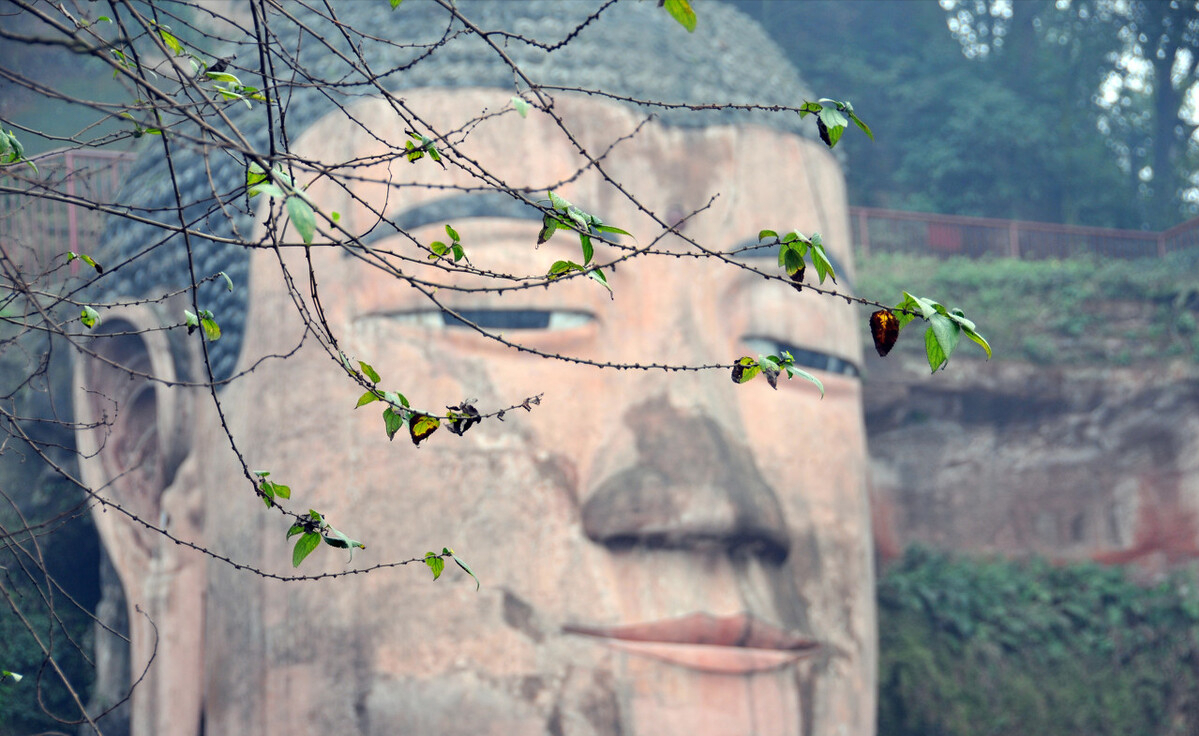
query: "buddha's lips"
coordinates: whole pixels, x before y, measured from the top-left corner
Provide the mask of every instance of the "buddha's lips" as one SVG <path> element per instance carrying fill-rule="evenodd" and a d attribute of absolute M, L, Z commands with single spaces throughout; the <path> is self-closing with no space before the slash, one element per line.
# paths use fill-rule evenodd
<path fill-rule="evenodd" d="M 723 617 L 717 617 L 704 613 L 695 613 L 675 619 L 613 627 L 596 627 L 577 625 L 563 626 L 565 632 L 603 639 L 610 646 L 631 653 L 662 660 L 700 671 L 730 674 L 741 674 L 780 668 L 816 651 L 820 644 L 761 621 L 746 613 Z"/>

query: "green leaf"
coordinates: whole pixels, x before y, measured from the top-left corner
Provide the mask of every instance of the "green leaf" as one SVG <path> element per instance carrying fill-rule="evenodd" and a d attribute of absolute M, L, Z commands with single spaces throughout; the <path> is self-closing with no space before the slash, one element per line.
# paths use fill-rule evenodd
<path fill-rule="evenodd" d="M 605 275 L 599 268 L 594 268 L 586 271 L 586 276 L 597 282 L 608 290 L 611 298 L 614 298 L 614 294 L 610 285 L 609 284 Z"/>
<path fill-rule="evenodd" d="M 292 222 L 305 244 L 311 244 L 315 231 L 315 214 L 310 205 L 299 196 L 293 195 L 287 198 L 287 209 Z"/>
<path fill-rule="evenodd" d="M 804 260 L 796 249 L 788 247 L 784 247 L 781 253 L 783 257 L 785 273 L 793 280 L 801 280 L 805 265 Z M 796 278 L 797 274 L 799 278 Z"/>
<path fill-rule="evenodd" d="M 227 291 L 232 292 L 234 289 L 233 283 L 230 277 L 222 270 L 218 275 L 222 277 L 226 283 Z"/>
<path fill-rule="evenodd" d="M 274 505 L 275 489 L 274 484 L 269 481 L 262 481 L 259 485 L 259 490 L 263 495 L 263 500 L 268 509 Z"/>
<path fill-rule="evenodd" d="M 211 317 L 211 313 L 206 313 L 210 316 L 202 316 L 200 322 L 202 328 L 205 336 L 209 341 L 215 341 L 220 339 L 221 335 L 221 331 L 219 326 L 215 319 Z"/>
<path fill-rule="evenodd" d="M 405 396 L 396 392 L 388 391 L 383 391 L 383 400 L 394 406 L 402 406 L 406 408 L 411 406 Z"/>
<path fill-rule="evenodd" d="M 68 251 L 67 256 L 67 262 L 69 263 L 77 258 L 92 267 L 99 274 L 103 274 L 103 268 L 89 256 L 86 254 L 77 254 L 72 251 Z"/>
<path fill-rule="evenodd" d="M 445 224 L 445 229 L 448 236 L 455 242 L 461 241 L 459 235 L 449 224 Z"/>
<path fill-rule="evenodd" d="M 450 550 L 448 548 L 444 548 L 451 556 L 457 565 L 474 579 L 476 583 L 476 588 L 477 592 L 481 588 L 481 584 L 477 577 L 467 563 L 457 556 Z"/>
<path fill-rule="evenodd" d="M 562 276 L 572 271 L 582 271 L 583 267 L 576 263 L 564 260 L 560 260 L 553 263 L 546 276 L 551 280 Z"/>
<path fill-rule="evenodd" d="M 290 499 L 291 497 L 291 490 L 289 486 L 278 484 L 272 484 L 275 494 L 279 497 Z"/>
<path fill-rule="evenodd" d="M 926 356 L 932 372 L 935 372 L 946 364 L 947 358 L 931 326 L 925 331 Z"/>
<path fill-rule="evenodd" d="M 465 258 L 464 250 L 461 245 L 456 242 L 451 246 L 454 261 L 457 262 Z"/>
<path fill-rule="evenodd" d="M 293 567 L 297 568 L 309 554 L 318 547 L 321 542 L 321 534 L 314 532 L 305 532 L 296 543 L 293 552 L 292 559 Z"/>
<path fill-rule="evenodd" d="M 164 27 L 158 27 L 158 33 L 166 46 L 177 56 L 184 54 L 184 48 L 177 38 Z"/>
<path fill-rule="evenodd" d="M 868 125 L 852 112 L 848 112 L 848 116 L 863 133 L 865 133 L 873 142 L 874 138 L 871 130 Z"/>
<path fill-rule="evenodd" d="M 988 361 L 992 356 L 992 350 L 988 342 L 978 333 L 972 329 L 967 329 L 963 328 L 963 331 L 967 337 L 984 349 L 987 355 Z"/>
<path fill-rule="evenodd" d="M 355 408 L 357 408 L 379 400 L 379 397 L 372 391 L 366 391 L 357 401 Z"/>
<path fill-rule="evenodd" d="M 920 316 L 926 319 L 930 319 L 932 315 L 937 313 L 937 303 L 931 300 L 914 296 L 904 291 L 905 301 L 902 306 L 906 309 L 915 309 L 920 312 Z"/>
<path fill-rule="evenodd" d="M 293 536 L 303 533 L 305 531 L 305 527 L 301 524 L 293 524 L 289 529 L 287 533 L 287 539 L 289 539 Z"/>
<path fill-rule="evenodd" d="M 537 245 L 545 243 L 552 237 L 559 225 L 558 220 L 547 213 L 543 218 L 543 225 L 538 236 Z"/>
<path fill-rule="evenodd" d="M 269 197 L 275 199 L 279 199 L 286 196 L 283 190 L 273 183 L 265 182 L 256 185 L 248 190 L 248 194 L 251 198 L 260 194 L 265 194 Z"/>
<path fill-rule="evenodd" d="M 825 394 L 825 390 L 821 381 L 816 377 L 810 373 L 789 363 L 783 365 L 784 370 L 787 372 L 789 378 L 798 377 L 810 381 L 819 389 L 822 399 Z"/>
<path fill-rule="evenodd" d="M 836 282 L 836 275 L 833 266 L 824 249 L 822 244 L 817 239 L 818 236 L 814 235 L 810 251 L 813 264 L 816 269 L 821 284 L 823 284 L 826 278 L 831 278 L 834 283 Z"/>
<path fill-rule="evenodd" d="M 340 549 L 350 549 L 352 558 L 352 551 L 356 548 L 365 549 L 365 544 L 359 541 L 350 538 L 340 531 L 332 527 L 328 527 L 323 537 L 323 541 L 328 545 Z"/>
<path fill-rule="evenodd" d="M 85 327 L 92 328 L 100 321 L 100 317 L 97 311 L 93 308 L 89 306 L 84 306 L 81 312 L 80 320 Z"/>
<path fill-rule="evenodd" d="M 961 327 L 944 315 L 938 314 L 930 318 L 931 327 L 943 352 L 947 362 L 959 343 L 962 332 Z"/>
<path fill-rule="evenodd" d="M 189 329 L 189 333 L 196 328 L 199 327 L 199 318 L 193 313 L 188 310 L 184 310 L 185 320 L 185 324 Z"/>
<path fill-rule="evenodd" d="M 547 192 L 552 208 L 564 212 L 573 206 L 570 202 L 550 191 Z"/>
<path fill-rule="evenodd" d="M 685 28 L 690 32 L 694 32 L 697 24 L 697 17 L 688 0 L 665 0 L 664 6 L 668 13 Z"/>
<path fill-rule="evenodd" d="M 594 251 L 590 237 L 586 234 L 580 233 L 580 240 L 583 258 L 583 265 L 586 265 L 590 263 L 592 259 Z"/>
<path fill-rule="evenodd" d="M 232 83 L 238 87 L 242 86 L 240 79 L 231 73 L 207 71 L 205 73 L 208 78 L 214 81 Z"/>
<path fill-rule="evenodd" d="M 336 223 L 340 221 L 341 216 L 339 212 L 335 211 L 331 211 L 330 216 L 331 220 Z"/>
<path fill-rule="evenodd" d="M 247 166 L 246 177 L 246 184 L 247 188 L 252 188 L 261 183 L 267 181 L 268 177 L 262 167 L 255 162 L 251 161 Z"/>
<path fill-rule="evenodd" d="M 433 241 L 430 245 L 431 254 L 427 258 L 430 260 L 435 260 L 446 254 L 449 249 L 447 245 L 440 241 Z"/>
<path fill-rule="evenodd" d="M 389 0 L 391 9 L 393 10 L 397 8 L 404 0 Z"/>
<path fill-rule="evenodd" d="M 444 560 L 432 551 L 428 551 L 423 559 L 431 570 L 435 581 L 440 577 L 445 565 Z"/>
<path fill-rule="evenodd" d="M 374 383 L 380 382 L 381 378 L 380 376 L 372 366 L 362 361 L 357 361 L 363 373 Z"/>
<path fill-rule="evenodd" d="M 24 676 L 20 674 L 6 670 L 0 670 L 0 682 L 2 682 L 6 679 L 11 679 L 15 682 L 20 682 Z"/>
<path fill-rule="evenodd" d="M 590 226 L 589 219 L 590 216 L 583 212 L 578 208 L 572 205 L 567 209 L 566 214 L 573 222 L 579 230 L 586 232 Z"/>
<path fill-rule="evenodd" d="M 625 230 L 615 227 L 599 224 L 595 224 L 594 229 L 598 232 L 624 235 L 631 238 L 635 238 L 632 234 Z"/>
<path fill-rule="evenodd" d="M 385 430 L 389 440 L 393 440 L 394 436 L 404 423 L 404 418 L 389 405 L 383 412 L 383 416 L 385 423 Z"/>
<path fill-rule="evenodd" d="M 530 103 L 518 97 L 515 96 L 511 98 L 512 105 L 522 118 L 526 118 L 529 110 L 531 107 Z"/>
<path fill-rule="evenodd" d="M 849 122 L 845 115 L 833 105 L 825 105 L 821 110 L 819 114 L 820 118 L 830 129 L 835 127 L 844 128 Z"/>
<path fill-rule="evenodd" d="M 767 229 L 764 229 L 759 232 L 758 236 L 758 240 L 761 241 L 769 239 L 777 239 L 778 235 L 776 231 L 771 230 Z"/>

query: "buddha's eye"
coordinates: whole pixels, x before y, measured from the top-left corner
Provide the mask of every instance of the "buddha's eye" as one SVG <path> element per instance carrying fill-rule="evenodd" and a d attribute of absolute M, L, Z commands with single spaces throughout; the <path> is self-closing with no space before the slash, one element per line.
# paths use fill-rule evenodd
<path fill-rule="evenodd" d="M 798 367 L 849 376 L 856 378 L 861 376 L 859 367 L 846 359 L 825 352 L 802 347 L 761 336 L 750 336 L 742 339 L 752 356 L 759 354 L 781 356 L 784 351 L 789 352 Z"/>
<path fill-rule="evenodd" d="M 513 309 L 459 308 L 454 310 L 458 316 L 442 310 L 423 310 L 389 314 L 388 318 L 395 323 L 416 325 L 429 328 L 471 329 L 471 324 L 486 330 L 534 330 L 555 331 L 568 330 L 584 326 L 594 320 L 594 316 L 587 312 L 571 310 Z"/>

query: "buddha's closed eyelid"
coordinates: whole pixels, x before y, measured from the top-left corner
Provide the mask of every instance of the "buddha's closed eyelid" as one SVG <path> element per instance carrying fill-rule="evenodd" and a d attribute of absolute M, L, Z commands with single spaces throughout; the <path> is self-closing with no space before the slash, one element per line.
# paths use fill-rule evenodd
<path fill-rule="evenodd" d="M 591 313 L 577 310 L 530 309 L 522 308 L 454 308 L 453 313 L 443 310 L 416 310 L 375 315 L 386 318 L 393 323 L 404 324 L 436 329 L 471 329 L 475 327 L 486 330 L 527 330 L 560 331 L 583 327 L 596 319 Z"/>
<path fill-rule="evenodd" d="M 817 370 L 858 378 L 862 372 L 858 366 L 847 359 L 822 351 L 796 345 L 759 335 L 743 337 L 742 341 L 752 354 L 777 355 L 781 357 L 784 351 L 791 354 L 796 366 L 801 368 Z"/>

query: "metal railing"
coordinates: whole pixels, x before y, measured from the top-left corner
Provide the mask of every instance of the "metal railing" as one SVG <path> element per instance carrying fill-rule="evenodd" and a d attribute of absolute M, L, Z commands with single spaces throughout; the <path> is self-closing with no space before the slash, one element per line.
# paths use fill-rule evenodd
<path fill-rule="evenodd" d="M 942 256 L 957 255 L 977 258 L 986 256 L 1031 259 L 1068 258 L 1088 254 L 1120 258 L 1161 257 L 1168 253 L 1199 245 L 1199 219 L 1194 219 L 1163 232 L 1154 232 L 1062 225 L 1046 223 L 897 211 L 862 207 L 850 207 L 854 244 L 860 254 L 887 252 Z"/>
<path fill-rule="evenodd" d="M 33 158 L 37 171 L 24 164 L 6 166 L 0 174 L 0 247 L 22 273 L 32 276 L 48 270 L 56 257 L 62 257 L 67 250 L 88 253 L 102 234 L 105 214 L 73 202 L 114 203 L 133 163 L 133 157 L 130 153 L 87 149 L 50 152 Z M 72 274 L 78 269 L 79 261 L 71 263 Z"/>

